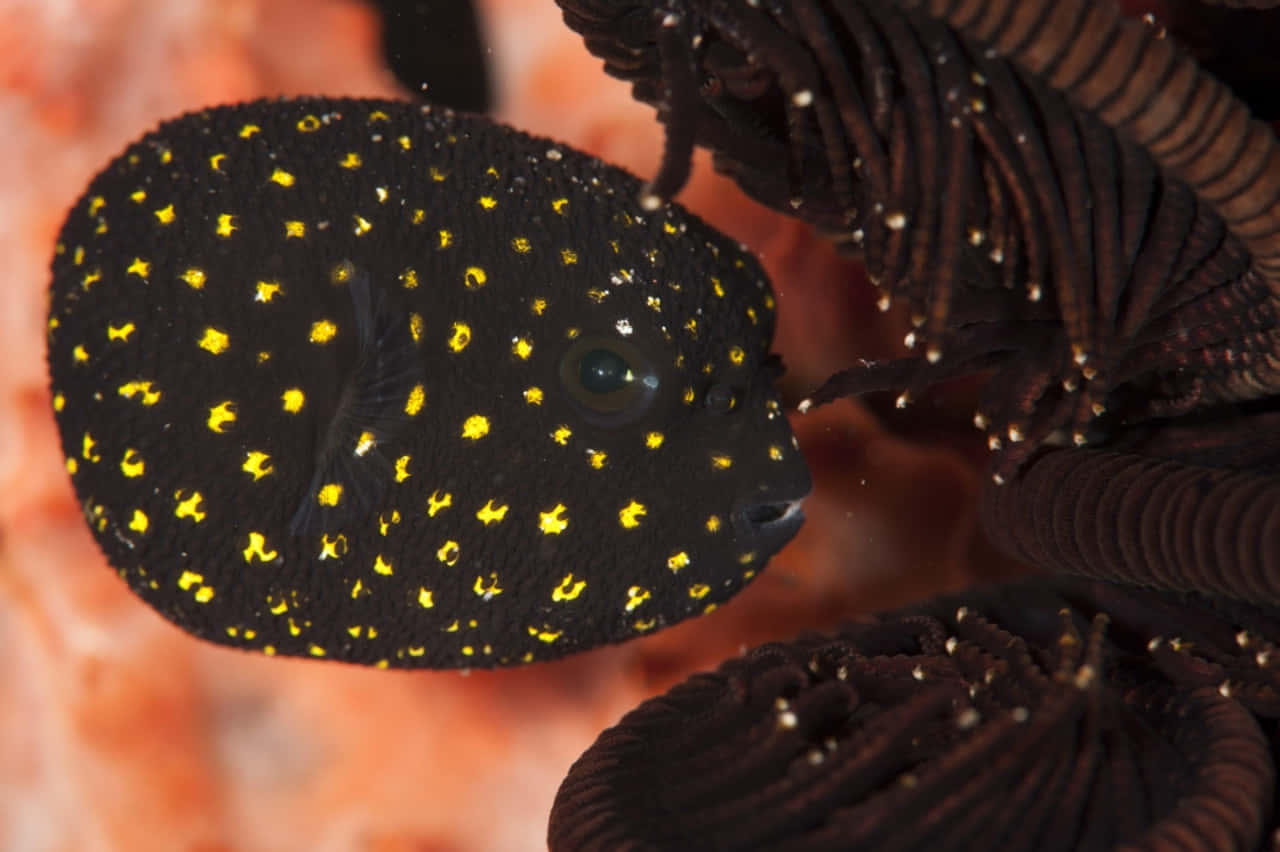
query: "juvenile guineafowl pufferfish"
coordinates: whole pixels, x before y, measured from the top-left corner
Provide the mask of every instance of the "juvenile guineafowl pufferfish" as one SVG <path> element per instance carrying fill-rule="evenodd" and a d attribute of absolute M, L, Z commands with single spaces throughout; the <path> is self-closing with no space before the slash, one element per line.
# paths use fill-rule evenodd
<path fill-rule="evenodd" d="M 56 247 L 48 335 L 53 402 L 68 468 L 88 523 L 112 566 L 137 594 L 175 624 L 206 640 L 265 652 L 394 667 L 483 667 L 533 662 L 641 635 L 714 608 L 748 583 L 797 530 L 810 481 L 773 384 L 781 365 L 770 353 L 774 302 L 764 273 L 747 252 L 673 204 L 645 212 L 635 177 L 555 143 L 441 109 L 386 101 L 298 99 L 208 109 L 164 123 L 106 166 L 69 214 Z"/>

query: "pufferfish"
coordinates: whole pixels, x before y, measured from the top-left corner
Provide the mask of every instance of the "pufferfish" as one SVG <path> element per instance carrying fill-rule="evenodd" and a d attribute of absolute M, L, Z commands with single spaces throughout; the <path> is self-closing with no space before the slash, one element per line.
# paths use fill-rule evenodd
<path fill-rule="evenodd" d="M 774 387 L 781 363 L 770 351 L 775 303 L 765 274 L 749 253 L 675 205 L 641 204 L 636 178 L 562 145 L 438 108 L 385 101 L 306 98 L 212 108 L 170 120 L 131 146 L 99 173 L 65 220 L 53 261 L 48 346 L 53 405 L 69 472 L 89 526 L 110 563 L 133 591 L 173 623 L 202 639 L 261 652 L 390 667 L 491 667 L 543 660 L 642 635 L 711 610 L 744 587 L 798 530 L 810 479 Z"/>

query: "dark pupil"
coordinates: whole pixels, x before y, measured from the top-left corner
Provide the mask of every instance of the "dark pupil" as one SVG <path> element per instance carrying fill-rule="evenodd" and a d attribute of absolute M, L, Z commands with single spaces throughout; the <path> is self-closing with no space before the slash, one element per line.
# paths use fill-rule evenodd
<path fill-rule="evenodd" d="M 615 352 L 596 348 L 582 357 L 579 370 L 582 387 L 591 394 L 607 394 L 615 392 L 623 388 L 631 381 L 632 373 L 627 361 Z"/>

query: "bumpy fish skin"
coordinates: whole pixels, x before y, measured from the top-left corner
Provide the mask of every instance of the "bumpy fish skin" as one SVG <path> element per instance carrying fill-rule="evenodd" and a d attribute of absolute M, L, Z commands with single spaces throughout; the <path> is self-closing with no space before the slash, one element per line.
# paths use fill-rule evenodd
<path fill-rule="evenodd" d="M 70 213 L 55 252 L 48 335 L 53 402 L 69 471 L 89 525 L 110 562 L 132 589 L 171 621 L 203 639 L 266 653 L 326 658 L 385 667 L 485 667 L 532 662 L 634 637 L 712 609 L 742 588 L 797 530 L 810 480 L 773 386 L 779 363 L 770 353 L 774 302 L 764 273 L 745 251 L 676 206 L 642 211 L 637 179 L 568 148 L 472 117 L 396 102 L 307 98 L 214 108 L 169 121 L 133 145 L 99 174 Z"/>

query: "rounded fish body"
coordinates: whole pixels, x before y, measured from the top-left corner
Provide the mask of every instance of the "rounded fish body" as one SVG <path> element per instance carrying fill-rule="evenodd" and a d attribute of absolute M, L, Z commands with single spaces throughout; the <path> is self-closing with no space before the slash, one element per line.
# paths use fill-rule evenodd
<path fill-rule="evenodd" d="M 382 101 L 299 99 L 214 108 L 170 121 L 132 146 L 100 173 L 67 217 L 54 258 L 48 337 L 53 400 L 69 470 L 88 523 L 110 562 L 135 592 L 174 623 L 204 639 L 259 651 L 397 667 L 500 666 L 544 659 L 640 635 L 709 610 L 741 589 L 797 530 L 809 478 L 772 385 L 780 369 L 770 350 L 774 304 L 764 273 L 743 250 L 675 206 L 642 211 L 635 178 L 577 152 L 488 122 L 426 107 Z"/>

